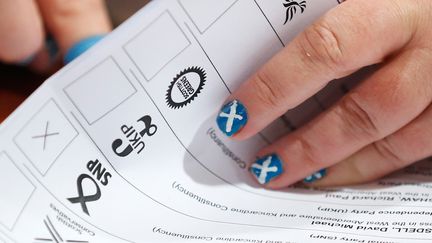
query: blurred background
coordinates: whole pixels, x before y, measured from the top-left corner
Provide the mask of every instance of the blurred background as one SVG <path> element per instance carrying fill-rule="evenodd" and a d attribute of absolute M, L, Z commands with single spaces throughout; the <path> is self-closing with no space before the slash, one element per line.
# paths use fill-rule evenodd
<path fill-rule="evenodd" d="M 24 68 L 5 65 L 0 62 L 0 123 L 23 101 L 45 80 L 49 77 L 48 76 L 34 73 Z M 106 0 L 108 10 L 114 26 L 118 26 L 125 20 L 150 1 L 148 0 Z"/>

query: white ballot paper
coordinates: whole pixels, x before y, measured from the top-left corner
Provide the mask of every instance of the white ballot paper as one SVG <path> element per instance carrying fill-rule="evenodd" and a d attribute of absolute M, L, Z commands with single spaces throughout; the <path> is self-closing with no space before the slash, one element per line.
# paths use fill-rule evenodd
<path fill-rule="evenodd" d="M 430 181 L 432 170 L 426 161 L 374 183 L 358 187 L 312 190 L 297 185 L 283 191 L 271 191 L 260 188 L 248 173 L 246 164 L 253 160 L 256 152 L 282 135 L 290 132 L 330 106 L 367 74 L 367 70 L 351 78 L 333 81 L 323 90 L 295 110 L 290 111 L 254 138 L 241 142 L 234 142 L 223 135 L 217 128 L 215 117 L 224 100 L 248 77 L 315 19 L 340 3 L 336 0 L 213 0 L 160 0 L 152 2 L 93 48 L 49 79 L 15 112 L 0 127 L 0 242 L 24 242 L 232 242 L 286 243 L 297 242 L 432 242 L 432 185 Z"/>

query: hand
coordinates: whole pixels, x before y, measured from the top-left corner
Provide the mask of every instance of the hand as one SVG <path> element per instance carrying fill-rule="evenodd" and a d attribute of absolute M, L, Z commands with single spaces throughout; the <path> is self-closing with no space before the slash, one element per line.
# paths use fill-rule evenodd
<path fill-rule="evenodd" d="M 224 106 L 217 120 L 222 131 L 235 139 L 244 140 L 254 135 L 288 110 L 294 108 L 323 88 L 331 80 L 341 78 L 371 64 L 380 64 L 379 70 L 346 95 L 335 105 L 309 123 L 265 148 L 258 155 L 259 159 L 251 165 L 251 172 L 261 184 L 273 189 L 283 188 L 313 174 L 308 180 L 314 186 L 335 186 L 366 182 L 376 179 L 421 159 L 432 155 L 432 110 L 430 106 L 432 98 L 432 0 L 349 0 L 329 12 L 301 34 L 237 90 L 229 99 L 230 103 Z M 225 116 L 231 112 L 239 114 L 235 119 L 229 119 Z M 227 121 L 234 122 L 227 125 Z"/>
<path fill-rule="evenodd" d="M 50 67 L 53 63 L 57 53 L 56 46 L 60 52 L 60 56 L 64 56 L 73 45 L 88 37 L 108 33 L 111 29 L 111 25 L 102 0 L 25 0 L 0 0 L 0 33 L 2 33 L 0 40 L 0 60 L 7 63 L 28 65 L 30 62 L 32 67 L 38 70 L 44 70 Z M 54 40 L 46 44 L 47 36 L 52 36 Z"/>

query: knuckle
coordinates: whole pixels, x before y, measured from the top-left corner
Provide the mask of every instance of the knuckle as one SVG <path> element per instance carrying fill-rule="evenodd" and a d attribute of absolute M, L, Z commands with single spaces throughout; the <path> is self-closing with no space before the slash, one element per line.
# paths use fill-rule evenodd
<path fill-rule="evenodd" d="M 305 30 L 302 37 L 299 42 L 300 47 L 303 49 L 304 53 L 308 58 L 311 63 L 320 67 L 330 68 L 332 70 L 340 70 L 345 62 L 344 53 L 341 45 L 338 31 L 324 20 L 315 23 Z"/>
<path fill-rule="evenodd" d="M 57 1 L 52 1 L 52 3 L 54 3 L 49 6 L 52 17 L 62 19 L 77 18 L 75 17 L 80 16 L 85 12 L 90 12 L 96 10 L 100 8 L 100 3 L 98 0 L 76 1 Z"/>
<path fill-rule="evenodd" d="M 354 183 L 363 183 L 368 182 L 377 178 L 377 176 L 373 174 L 375 173 L 370 173 L 370 171 L 365 170 L 362 166 L 357 163 L 354 163 L 350 164 L 351 168 L 350 168 L 354 175 L 356 175 L 356 181 L 355 179 Z"/>
<path fill-rule="evenodd" d="M 352 93 L 347 95 L 342 99 L 340 103 L 336 109 L 336 113 L 338 117 L 342 120 L 343 124 L 342 128 L 350 135 L 357 138 L 362 138 L 371 139 L 380 138 L 381 134 L 380 130 L 375 122 L 371 113 L 359 100 L 355 94 Z"/>
<path fill-rule="evenodd" d="M 79 1 L 68 1 L 63 4 L 61 4 L 57 3 L 50 6 L 52 15 L 56 17 L 62 17 L 64 18 L 77 15 L 78 12 L 79 14 L 80 5 Z"/>
<path fill-rule="evenodd" d="M 268 75 L 266 71 L 261 70 L 255 74 L 254 81 L 252 82 L 254 86 L 253 88 L 256 92 L 256 96 L 259 100 L 259 102 L 271 107 L 277 107 L 281 103 L 281 99 L 284 97 L 280 88 L 278 88 L 278 84 L 277 81 L 271 79 L 269 75 Z"/>
<path fill-rule="evenodd" d="M 380 157 L 384 158 L 387 163 L 391 166 L 390 170 L 397 170 L 404 167 L 405 165 L 405 161 L 402 157 L 401 153 L 400 152 L 388 138 L 385 138 L 381 140 L 374 143 L 373 142 L 373 147 L 374 149 Z"/>
<path fill-rule="evenodd" d="M 326 166 L 326 165 L 323 160 L 319 158 L 319 157 L 315 151 L 313 144 L 307 139 L 303 137 L 297 137 L 296 139 L 297 143 L 298 151 L 301 151 L 304 157 L 304 161 L 311 169 L 322 168 Z"/>

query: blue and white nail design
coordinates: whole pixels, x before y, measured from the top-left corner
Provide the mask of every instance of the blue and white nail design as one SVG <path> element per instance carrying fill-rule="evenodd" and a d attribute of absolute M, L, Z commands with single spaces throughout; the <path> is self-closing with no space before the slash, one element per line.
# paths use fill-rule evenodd
<path fill-rule="evenodd" d="M 279 156 L 275 154 L 273 154 L 257 159 L 254 164 L 252 164 L 250 168 L 250 172 L 252 173 L 259 183 L 263 185 L 268 183 L 283 173 L 283 163 Z"/>
<path fill-rule="evenodd" d="M 238 132 L 247 124 L 248 118 L 247 111 L 245 107 L 239 100 L 234 100 L 223 106 L 217 118 L 217 123 L 219 128 L 223 132 L 228 136 L 232 136 Z"/>
<path fill-rule="evenodd" d="M 304 183 L 312 183 L 321 179 L 325 177 L 327 173 L 327 170 L 325 169 L 323 169 L 309 176 L 304 179 Z"/>

